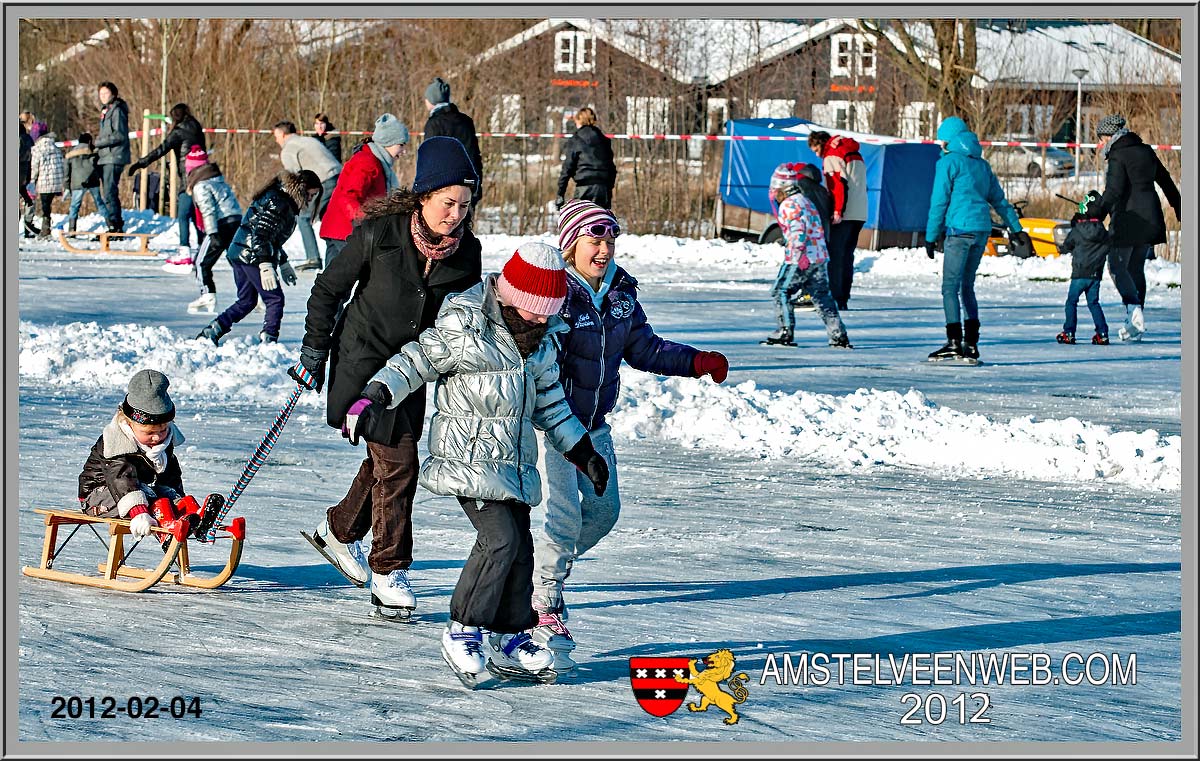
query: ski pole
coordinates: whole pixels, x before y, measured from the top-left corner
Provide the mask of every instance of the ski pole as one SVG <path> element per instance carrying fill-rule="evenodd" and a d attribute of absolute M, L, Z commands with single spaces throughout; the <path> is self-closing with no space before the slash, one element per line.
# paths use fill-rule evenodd
<path fill-rule="evenodd" d="M 217 516 L 204 537 L 204 542 L 211 542 L 215 540 L 218 524 L 221 522 L 261 467 L 275 444 L 295 405 L 306 387 L 298 383 L 296 387 L 280 410 L 271 426 L 246 464 L 244 469 Z M 302 376 L 307 375 L 307 371 L 300 367 L 299 371 Z"/>

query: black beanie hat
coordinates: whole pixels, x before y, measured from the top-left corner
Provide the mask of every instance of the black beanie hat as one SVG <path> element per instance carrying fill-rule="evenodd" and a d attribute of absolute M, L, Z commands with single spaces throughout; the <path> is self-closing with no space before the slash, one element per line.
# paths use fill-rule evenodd
<path fill-rule="evenodd" d="M 474 193 L 479 183 L 479 178 L 463 144 L 456 138 L 445 136 L 435 136 L 423 140 L 418 147 L 415 175 L 411 192 L 420 195 L 453 185 L 465 185 Z"/>

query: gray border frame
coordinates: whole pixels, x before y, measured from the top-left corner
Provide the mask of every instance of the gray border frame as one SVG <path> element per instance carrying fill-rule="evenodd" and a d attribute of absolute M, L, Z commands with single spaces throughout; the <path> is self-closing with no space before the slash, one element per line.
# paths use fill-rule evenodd
<path fill-rule="evenodd" d="M 1197 354 L 1191 327 L 1197 325 L 1197 300 L 1189 270 L 1185 268 L 1181 311 L 1183 328 L 1181 422 L 1183 461 L 1181 500 L 1182 611 L 1181 662 L 1182 741 L 1173 743 L 917 742 L 772 743 L 754 742 L 684 743 L 567 742 L 503 743 L 429 743 L 399 746 L 365 742 L 163 743 L 49 743 L 18 741 L 18 521 L 15 509 L 4 511 L 5 582 L 3 757 L 87 756 L 156 757 L 247 756 L 488 756 L 492 757 L 647 756 L 674 758 L 713 756 L 793 757 L 807 755 L 902 757 L 945 755 L 1101 757 L 1144 756 L 1191 758 L 1197 757 L 1197 624 L 1196 469 L 1185 466 L 1193 454 L 1191 436 L 1196 432 Z M 163 17 L 344 18 L 358 16 L 381 18 L 472 17 L 476 18 L 613 17 L 676 18 L 816 18 L 874 14 L 913 18 L 944 17 L 956 12 L 962 17 L 1095 18 L 1181 18 L 1182 30 L 1182 186 L 1189 221 L 1196 219 L 1196 54 L 1198 8 L 1195 3 L 1095 3 L 1032 5 L 979 4 L 967 2 L 916 5 L 879 3 L 828 5 L 763 4 L 734 7 L 719 4 L 613 3 L 582 9 L 572 4 L 330 5 L 209 3 L 203 6 L 171 7 L 158 3 L 97 5 L 33 3 L 4 3 L 4 103 L 10 114 L 17 111 L 18 30 L 20 18 L 103 17 Z M 4 250 L 4 505 L 19 505 L 19 397 L 17 327 L 19 320 L 18 256 L 7 238 Z M 6 185 L 16 179 L 18 158 L 4 145 Z M 1188 265 L 1197 252 L 1194 237 L 1184 236 L 1181 256 Z M 10 203 L 5 210 L 5 230 L 15 230 L 19 221 Z"/>

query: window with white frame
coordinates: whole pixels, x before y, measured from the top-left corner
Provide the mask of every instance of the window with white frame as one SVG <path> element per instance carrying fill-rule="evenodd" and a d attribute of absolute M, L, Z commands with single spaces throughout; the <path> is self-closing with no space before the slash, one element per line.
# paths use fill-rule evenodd
<path fill-rule="evenodd" d="M 857 76 L 874 77 L 876 73 L 876 55 L 875 40 L 873 36 L 861 34 L 842 33 L 831 35 L 831 56 L 830 75 L 834 77 L 850 77 Z"/>
<path fill-rule="evenodd" d="M 861 132 L 869 132 L 873 121 L 874 101 L 846 101 L 842 100 L 812 105 L 812 121 L 822 126 L 837 130 L 845 130 Z"/>
<path fill-rule="evenodd" d="M 555 71 L 572 73 L 593 71 L 595 59 L 595 38 L 586 32 L 571 30 L 558 32 L 555 37 Z"/>
<path fill-rule="evenodd" d="M 751 110 L 754 118 L 791 118 L 794 114 L 795 100 L 789 99 L 762 99 L 751 102 Z"/>
<path fill-rule="evenodd" d="M 899 127 L 900 137 L 908 139 L 916 139 L 931 138 L 934 133 L 936 106 L 931 102 L 912 102 L 905 105 L 901 110 Z"/>
<path fill-rule="evenodd" d="M 665 134 L 668 130 L 669 98 L 648 96 L 626 96 L 626 133 L 633 134 Z"/>
<path fill-rule="evenodd" d="M 1019 104 L 1006 106 L 1006 132 L 1011 137 L 1047 137 L 1051 131 L 1051 123 L 1054 113 L 1054 107 L 1046 105 Z"/>
<path fill-rule="evenodd" d="M 491 132 L 522 132 L 522 96 L 518 94 L 503 94 L 493 109 L 489 121 Z"/>
<path fill-rule="evenodd" d="M 716 134 L 721 131 L 729 117 L 729 108 L 728 99 L 724 98 L 710 98 L 707 102 L 707 133 L 712 134 Z"/>

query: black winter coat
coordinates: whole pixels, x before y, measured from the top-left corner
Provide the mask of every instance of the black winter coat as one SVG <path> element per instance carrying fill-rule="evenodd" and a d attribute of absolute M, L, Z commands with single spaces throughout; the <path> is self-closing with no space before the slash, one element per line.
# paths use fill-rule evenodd
<path fill-rule="evenodd" d="M 1168 203 L 1180 218 L 1181 196 L 1170 175 L 1150 146 L 1146 145 L 1137 134 L 1130 132 L 1117 139 L 1109 149 L 1104 193 L 1101 199 L 1102 208 L 1109 217 L 1113 246 L 1124 247 L 1166 243 L 1166 226 L 1159 197 L 1155 190 L 1155 182 L 1161 187 Z"/>
<path fill-rule="evenodd" d="M 1095 219 L 1083 218 L 1077 215 L 1072 220 L 1072 227 L 1061 247 L 1062 253 L 1070 253 L 1072 257 L 1072 279 L 1102 279 L 1106 260 L 1111 247 L 1110 236 L 1102 221 Z"/>
<path fill-rule="evenodd" d="M 342 160 L 341 135 L 336 135 L 328 134 L 323 136 L 319 135 L 314 135 L 315 138 L 322 143 L 325 147 L 334 157 L 341 164 Z"/>
<path fill-rule="evenodd" d="M 64 165 L 64 187 L 70 191 L 99 187 L 100 183 L 100 170 L 97 162 L 98 156 L 96 152 L 85 145 L 80 145 L 66 154 Z"/>
<path fill-rule="evenodd" d="M 173 151 L 177 159 L 178 176 L 180 180 L 179 188 L 183 188 L 186 182 L 185 157 L 192 145 L 199 145 L 206 150 L 206 143 L 201 124 L 194 117 L 190 115 L 178 123 L 169 131 L 161 144 L 139 159 L 140 163 L 147 165 L 165 156 L 168 151 Z"/>
<path fill-rule="evenodd" d="M 479 184 L 473 197 L 475 203 L 482 197 L 483 177 L 482 159 L 473 120 L 468 116 L 460 112 L 455 104 L 451 103 L 434 111 L 428 118 L 424 128 L 424 138 L 435 136 L 446 136 L 456 138 L 466 147 L 468 155 L 479 177 Z"/>
<path fill-rule="evenodd" d="M 34 143 L 24 125 L 19 122 L 20 133 L 19 162 L 20 183 L 24 185 L 28 184 L 30 180 L 32 171 L 32 150 Z"/>
<path fill-rule="evenodd" d="M 565 196 L 569 180 L 574 179 L 576 186 L 600 185 L 611 189 L 614 186 L 617 174 L 610 140 L 601 130 L 591 125 L 585 125 L 569 138 L 565 146 L 565 155 L 558 183 L 558 196 Z"/>
<path fill-rule="evenodd" d="M 128 126 L 129 109 L 127 103 L 118 96 L 103 110 L 99 129 L 93 144 L 99 155 L 98 164 L 105 165 L 125 166 L 130 163 L 131 149 Z"/>
<path fill-rule="evenodd" d="M 469 289 L 481 281 L 481 244 L 468 228 L 455 254 L 434 263 L 427 282 L 423 276 L 425 261 L 412 240 L 410 213 L 391 213 L 358 222 L 342 251 L 315 280 L 308 303 L 303 345 L 330 353 L 327 420 L 331 427 L 340 428 L 351 405 L 360 398 L 367 383 L 399 349 L 432 325 L 446 297 Z M 404 432 L 420 438 L 425 414 L 425 385 L 383 416 L 371 439 L 394 446 Z M 353 290 L 355 294 L 335 326 L 335 314 Z"/>
<path fill-rule="evenodd" d="M 258 194 L 244 213 L 238 228 L 226 252 L 229 261 L 250 265 L 265 263 L 278 264 L 288 260 L 283 246 L 295 230 L 302 199 L 306 198 L 304 187 L 297 174 L 284 172 Z"/>
<path fill-rule="evenodd" d="M 800 177 L 798 183 L 801 193 L 813 203 L 821 219 L 827 246 L 830 240 L 833 208 L 835 203 L 832 195 L 827 188 L 804 177 Z"/>
<path fill-rule="evenodd" d="M 85 500 L 96 488 L 107 487 L 113 499 L 118 502 L 127 494 L 139 489 L 141 485 L 170 487 L 182 497 L 185 493 L 182 482 L 181 469 L 176 455 L 174 442 L 167 448 L 167 465 L 163 473 L 157 473 L 153 465 L 128 436 L 118 429 L 115 419 L 106 428 L 91 450 L 78 480 L 78 495 L 80 500 Z"/>

